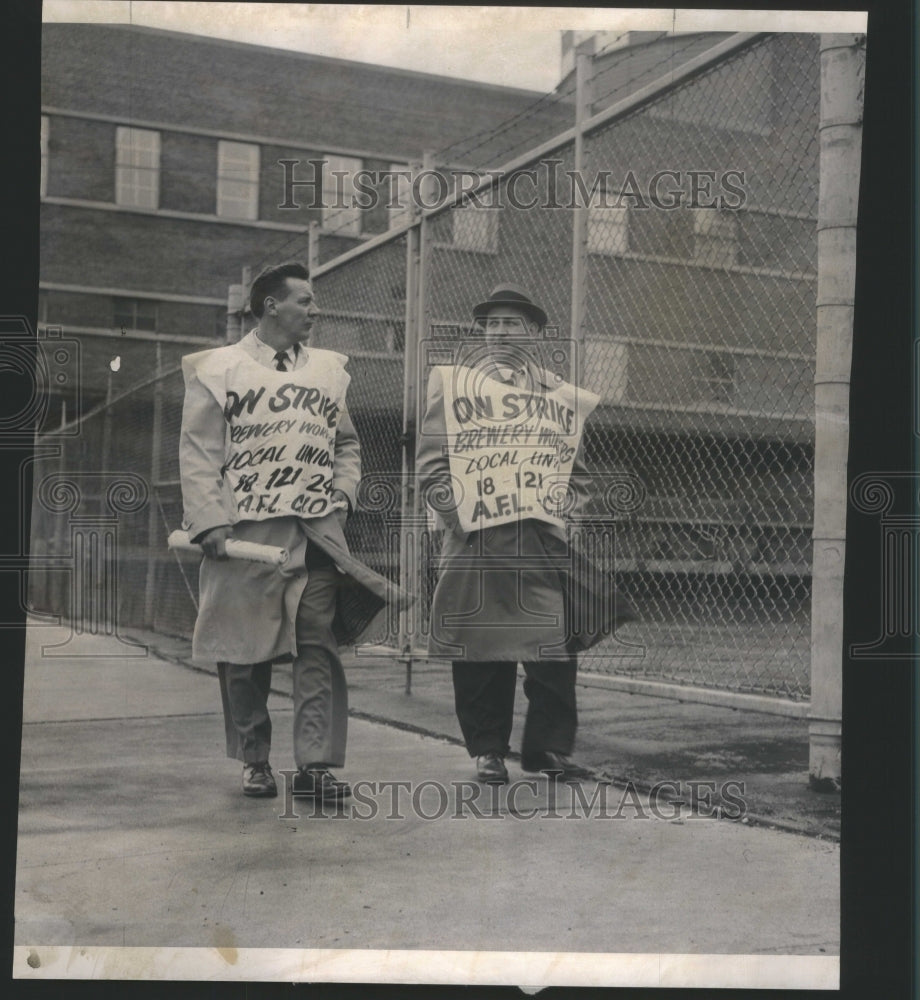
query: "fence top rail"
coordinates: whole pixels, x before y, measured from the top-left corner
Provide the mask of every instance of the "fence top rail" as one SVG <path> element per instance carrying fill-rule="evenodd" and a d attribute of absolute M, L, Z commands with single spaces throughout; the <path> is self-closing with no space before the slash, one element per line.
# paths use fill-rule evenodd
<path fill-rule="evenodd" d="M 389 243 L 397 241 L 415 227 L 419 226 L 419 219 L 414 217 L 396 225 L 384 233 L 380 233 L 363 243 L 330 260 L 311 268 L 310 272 L 313 279 L 328 273 Z"/>
<path fill-rule="evenodd" d="M 613 120 L 619 118 L 656 98 L 677 88 L 721 61 L 768 37 L 770 33 L 755 32 L 751 33 L 736 33 L 683 63 L 678 67 L 617 102 L 586 119 L 583 124 L 584 133 L 588 133 Z"/>
<path fill-rule="evenodd" d="M 457 207 L 465 201 L 499 184 L 503 178 L 541 160 L 549 154 L 574 141 L 578 133 L 587 134 L 612 121 L 625 116 L 657 98 L 677 88 L 722 61 L 769 36 L 769 32 L 734 33 L 734 34 L 607 108 L 554 136 L 530 150 L 498 167 L 483 171 L 484 177 L 476 186 L 464 189 L 463 185 L 440 205 L 422 211 L 362 244 L 312 269 L 313 277 L 319 277 L 362 257 L 366 254 L 401 237 L 425 221 L 433 219 Z"/>

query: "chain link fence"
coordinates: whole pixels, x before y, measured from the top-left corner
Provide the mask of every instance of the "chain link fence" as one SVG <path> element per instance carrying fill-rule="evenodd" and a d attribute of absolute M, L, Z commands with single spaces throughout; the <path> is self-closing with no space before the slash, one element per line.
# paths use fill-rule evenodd
<path fill-rule="evenodd" d="M 437 361 L 470 348 L 470 309 L 502 280 L 527 287 L 551 317 L 543 363 L 598 394 L 602 401 L 588 425 L 584 451 L 589 468 L 603 475 L 627 474 L 642 483 L 643 503 L 617 520 L 617 585 L 640 611 L 640 621 L 623 627 L 616 641 L 583 658 L 584 670 L 802 700 L 809 694 L 811 516 L 813 499 L 813 406 L 817 249 L 819 69 L 817 36 L 764 37 L 721 59 L 687 81 L 586 132 L 580 163 L 574 141 L 542 150 L 463 202 L 421 220 L 421 295 L 418 312 L 417 408 L 423 403 L 432 343 Z M 367 275 L 380 248 L 325 272 L 316 285 L 322 306 L 334 272 L 356 308 L 378 280 Z M 431 540 L 427 560 L 413 580 L 427 609 L 436 575 L 437 541 Z M 588 205 L 580 242 L 575 232 L 578 175 Z M 408 640 L 423 649 L 428 627 L 424 619 Z M 581 297 L 581 326 L 572 330 L 573 294 Z M 607 96 L 594 89 L 592 111 Z M 437 171 L 449 177 L 450 164 L 437 163 Z M 599 498 L 593 513 L 609 516 Z M 580 282 L 572 274 L 580 254 Z"/>
<path fill-rule="evenodd" d="M 197 595 L 197 560 L 166 551 L 169 532 L 181 526 L 182 510 L 178 468 L 178 443 L 183 393 L 180 356 L 208 346 L 203 340 L 171 341 L 102 338 L 83 335 L 80 339 L 79 362 L 83 405 L 68 414 L 66 406 L 52 396 L 53 419 L 47 420 L 35 444 L 28 607 L 37 613 L 50 612 L 70 620 L 75 632 L 115 634 L 116 628 L 145 627 L 167 634 L 190 635 L 195 620 Z M 54 341 L 40 342 L 45 352 L 59 350 Z"/>
<path fill-rule="evenodd" d="M 813 498 L 813 395 L 817 269 L 819 64 L 817 36 L 776 35 L 725 59 L 688 83 L 586 135 L 583 167 L 589 178 L 608 173 L 587 220 L 584 306 L 584 384 L 604 399 L 588 441 L 589 457 L 601 468 L 621 467 L 641 477 L 647 490 L 644 505 L 620 525 L 617 563 L 621 588 L 641 608 L 646 656 L 641 663 L 611 660 L 609 668 L 661 679 L 802 699 L 809 691 L 811 518 Z"/>
<path fill-rule="evenodd" d="M 362 442 L 364 480 L 347 534 L 357 557 L 421 595 L 410 616 L 384 623 L 369 640 L 409 656 L 423 648 L 438 549 L 412 481 L 413 449 L 429 366 L 468 343 L 472 307 L 502 281 L 522 285 L 551 318 L 542 363 L 601 396 L 586 432 L 585 462 L 599 476 L 628 475 L 641 484 L 642 502 L 616 516 L 616 583 L 641 614 L 617 634 L 630 651 L 612 641 L 583 659 L 583 670 L 803 701 L 809 697 L 810 580 L 814 442 L 813 389 L 816 326 L 819 72 L 818 36 L 776 35 L 752 39 L 622 110 L 603 111 L 623 86 L 613 77 L 596 76 L 582 140 L 544 145 L 460 204 L 417 214 L 387 235 L 315 270 L 314 285 L 322 316 L 314 343 L 350 355 L 349 409 Z M 72 509 L 50 498 L 52 483 L 89 468 L 138 475 L 148 487 L 147 504 L 118 516 L 117 593 L 119 622 L 188 636 L 194 623 L 198 558 L 166 551 L 166 536 L 182 522 L 177 455 L 182 396 L 179 356 L 205 345 L 149 342 L 126 349 L 110 402 L 84 418 L 74 439 L 43 435 L 36 458 L 32 550 L 47 568 L 30 576 L 32 607 L 74 616 Z M 96 514 L 105 507 L 105 483 L 83 490 Z M 591 513 L 609 515 L 598 498 Z"/>
<path fill-rule="evenodd" d="M 346 526 L 346 537 L 352 552 L 369 566 L 396 582 L 405 582 L 402 517 L 405 506 L 403 468 L 406 440 L 404 436 L 405 350 L 407 294 L 407 235 L 403 234 L 355 258 L 351 265 L 314 275 L 314 292 L 322 313 L 313 342 L 317 346 L 349 355 L 348 409 L 361 443 L 362 476 L 355 509 Z M 364 640 L 367 645 L 406 645 L 398 639 L 401 626 L 396 618 L 381 618 Z"/>

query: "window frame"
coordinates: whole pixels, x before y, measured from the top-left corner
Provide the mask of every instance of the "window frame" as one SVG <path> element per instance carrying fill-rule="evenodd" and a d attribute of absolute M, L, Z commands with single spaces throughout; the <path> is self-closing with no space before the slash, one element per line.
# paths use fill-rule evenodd
<path fill-rule="evenodd" d="M 734 353 L 716 350 L 707 350 L 703 352 L 705 371 L 693 377 L 700 390 L 700 402 L 724 406 L 734 406 L 737 389 L 738 372 Z"/>
<path fill-rule="evenodd" d="M 149 332 L 158 332 L 159 326 L 159 314 L 158 305 L 155 300 L 134 298 L 127 296 L 114 296 L 112 300 L 113 306 L 113 325 L 118 329 Z M 149 309 L 152 313 L 152 325 L 138 325 L 138 313 L 144 309 Z M 124 322 L 124 318 L 130 316 L 130 322 Z"/>
<path fill-rule="evenodd" d="M 131 126 L 116 126 L 115 201 L 120 207 L 158 210 L 160 197 L 161 134 L 158 130 L 142 129 Z M 132 162 L 143 158 L 146 154 L 152 159 L 152 164 Z M 146 150 L 138 140 L 142 137 L 149 139 L 150 145 Z M 150 180 L 147 184 L 138 183 L 143 179 Z"/>
<path fill-rule="evenodd" d="M 413 216 L 411 166 L 407 163 L 389 163 L 389 171 L 396 173 L 395 182 L 392 186 L 397 206 L 388 206 L 388 229 L 393 229 L 401 223 L 410 220 Z M 391 186 L 388 181 L 386 187 L 383 189 L 388 197 Z"/>
<path fill-rule="evenodd" d="M 43 198 L 47 196 L 50 150 L 50 116 L 46 115 L 41 115 L 40 134 L 40 155 L 41 159 L 40 168 L 40 197 Z"/>
<path fill-rule="evenodd" d="M 588 207 L 586 234 L 586 246 L 589 253 L 602 254 L 610 256 L 622 256 L 630 251 L 630 205 L 608 205 L 593 198 Z M 608 238 L 611 232 L 615 235 L 613 240 Z"/>
<path fill-rule="evenodd" d="M 627 405 L 631 400 L 629 389 L 630 383 L 630 359 L 633 344 L 615 337 L 604 336 L 591 332 L 586 332 L 584 343 L 584 356 L 583 363 L 586 368 L 592 362 L 593 374 L 582 379 L 584 387 L 598 394 L 605 405 Z"/>
<path fill-rule="evenodd" d="M 362 210 L 357 206 L 337 207 L 339 195 L 347 202 L 355 196 L 354 174 L 363 169 L 363 162 L 361 158 L 328 153 L 324 153 L 322 173 L 322 218 L 321 225 L 324 232 L 341 236 L 357 237 L 362 234 Z M 341 179 L 341 192 L 338 190 Z M 343 173 L 345 177 L 336 176 Z"/>
<path fill-rule="evenodd" d="M 451 210 L 451 246 L 457 249 L 494 255 L 499 251 L 499 208 L 492 208 L 471 204 L 461 204 Z M 485 231 L 485 245 L 478 235 L 480 231 L 478 222 L 481 218 L 487 220 Z M 458 228 L 458 219 L 466 220 L 466 232 L 462 223 Z"/>
<path fill-rule="evenodd" d="M 693 263 L 715 267 L 730 267 L 738 264 L 740 252 L 740 229 L 737 215 L 733 212 L 723 211 L 715 207 L 690 208 L 693 220 Z"/>
<path fill-rule="evenodd" d="M 259 219 L 259 199 L 261 164 L 260 146 L 256 143 L 249 143 L 232 140 L 218 140 L 217 163 L 217 180 L 215 198 L 215 213 L 218 217 L 254 221 Z M 245 190 L 245 194 L 231 193 L 232 186 L 239 191 Z M 239 154 L 235 162 L 233 154 Z"/>

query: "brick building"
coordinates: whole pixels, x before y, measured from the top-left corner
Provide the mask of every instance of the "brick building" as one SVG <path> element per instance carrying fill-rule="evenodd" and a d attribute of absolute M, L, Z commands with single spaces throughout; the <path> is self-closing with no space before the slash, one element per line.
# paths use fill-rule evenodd
<path fill-rule="evenodd" d="M 241 266 L 279 254 L 306 256 L 305 232 L 312 221 L 320 224 L 319 259 L 330 258 L 388 228 L 393 216 L 383 198 L 367 209 L 309 207 L 313 202 L 335 203 L 336 183 L 347 201 L 355 171 L 405 170 L 411 161 L 519 114 L 542 96 L 531 92 L 154 29 L 114 24 L 45 24 L 43 31 L 40 323 L 60 327 L 82 340 L 84 405 L 104 396 L 109 359 L 120 355 L 122 383 L 149 363 L 149 344 L 159 341 L 166 363 L 201 342 L 214 343 L 224 338 L 228 285 L 240 279 Z M 555 103 L 526 119 L 522 141 L 537 140 L 564 128 L 571 112 Z M 319 179 L 310 161 L 324 161 Z M 285 173 L 299 185 L 285 189 Z"/>

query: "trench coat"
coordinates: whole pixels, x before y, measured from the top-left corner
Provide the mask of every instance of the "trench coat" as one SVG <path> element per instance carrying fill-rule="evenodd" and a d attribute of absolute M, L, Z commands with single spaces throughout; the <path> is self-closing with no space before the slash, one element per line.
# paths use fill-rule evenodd
<path fill-rule="evenodd" d="M 565 660 L 603 640 L 620 623 L 635 619 L 635 611 L 613 588 L 610 568 L 597 565 L 581 551 L 573 553 L 565 527 L 531 517 L 466 533 L 460 530 L 451 502 L 452 491 L 441 380 L 431 378 L 416 463 L 421 496 L 435 497 L 435 527 L 443 532 L 437 582 L 431 602 L 429 654 L 457 661 L 512 661 Z M 570 516 L 577 517 L 587 504 L 589 479 L 579 448 L 569 481 L 575 499 Z M 585 623 L 584 607 L 602 605 L 603 614 L 589 616 L 588 627 L 574 627 L 575 620 Z M 546 388 L 552 387 L 552 376 L 544 372 L 541 380 Z"/>
<path fill-rule="evenodd" d="M 236 539 L 287 548 L 290 558 L 284 568 L 249 561 L 202 559 L 199 575 L 199 610 L 193 637 L 193 659 L 199 662 L 257 663 L 296 653 L 294 629 L 297 607 L 308 580 L 304 563 L 307 544 L 315 544 L 330 555 L 341 574 L 333 631 L 339 644 L 355 642 L 389 601 L 402 608 L 411 601 L 399 588 L 351 555 L 336 512 L 308 520 L 292 515 L 261 520 L 240 520 L 222 474 L 228 431 L 222 405 L 197 377 L 196 368 L 205 354 L 225 353 L 229 365 L 239 349 L 254 357 L 246 337 L 240 343 L 183 357 L 185 391 L 179 453 L 184 512 L 183 524 L 194 542 L 213 527 L 232 523 Z M 332 484 L 346 494 L 353 506 L 360 475 L 360 445 L 345 407 L 337 420 Z"/>

